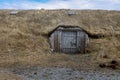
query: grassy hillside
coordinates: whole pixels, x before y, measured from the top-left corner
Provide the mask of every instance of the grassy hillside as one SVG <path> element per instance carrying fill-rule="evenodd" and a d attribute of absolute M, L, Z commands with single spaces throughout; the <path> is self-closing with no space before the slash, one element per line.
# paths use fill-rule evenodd
<path fill-rule="evenodd" d="M 113 60 L 119 62 L 120 56 L 120 11 L 116 11 L 96 10 L 76 10 L 76 15 L 68 16 L 68 12 L 69 10 L 24 10 L 17 11 L 20 12 L 16 15 L 10 15 L 10 12 L 14 10 L 0 10 L 0 66 L 3 67 L 20 67 L 28 65 L 33 66 L 38 65 L 43 67 L 50 66 L 68 67 L 79 68 L 85 68 L 83 67 L 92 68 L 97 66 L 97 65 L 105 63 L 107 66 Z M 78 26 L 86 30 L 90 37 L 90 41 L 88 49 L 88 53 L 83 55 L 83 54 L 72 55 L 64 54 L 57 54 L 59 53 L 54 54 L 50 54 L 50 50 L 49 39 L 48 34 L 53 30 L 60 25 L 67 25 Z M 88 65 L 85 64 L 87 63 Z"/>

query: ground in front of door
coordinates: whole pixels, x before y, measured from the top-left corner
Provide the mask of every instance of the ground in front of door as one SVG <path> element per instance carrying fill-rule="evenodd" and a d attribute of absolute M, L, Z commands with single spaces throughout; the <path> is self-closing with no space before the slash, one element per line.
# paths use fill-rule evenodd
<path fill-rule="evenodd" d="M 1 72 L 4 73 L 2 72 L 9 74 L 11 73 L 12 74 L 16 75 L 16 78 L 18 75 L 18 79 L 17 78 L 7 79 L 4 80 L 14 80 L 12 79 L 18 80 L 119 80 L 120 78 L 120 72 L 113 71 L 110 73 L 109 74 L 106 70 L 105 72 L 91 71 L 75 70 L 68 68 L 60 68 L 56 67 L 56 68 L 53 67 L 49 68 L 51 67 L 47 68 L 33 67 L 26 67 L 28 68 L 16 69 L 11 69 L 4 72 L 2 68 L 2 71 L 0 71 L 1 74 Z"/>

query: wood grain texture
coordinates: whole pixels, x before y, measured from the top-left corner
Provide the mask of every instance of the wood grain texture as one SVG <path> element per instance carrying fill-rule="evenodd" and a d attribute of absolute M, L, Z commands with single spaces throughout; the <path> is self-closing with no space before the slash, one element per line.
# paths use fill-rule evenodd
<path fill-rule="evenodd" d="M 50 48 L 54 49 L 55 52 L 59 52 L 72 53 L 80 53 L 78 52 L 83 53 L 87 52 L 85 50 L 87 46 L 88 42 L 87 38 L 88 39 L 89 39 L 87 34 L 80 29 L 81 28 L 70 28 L 59 27 L 59 28 L 55 30 L 57 31 L 54 31 L 51 35 L 51 39 L 50 37 L 51 41 L 50 40 L 52 47 Z"/>

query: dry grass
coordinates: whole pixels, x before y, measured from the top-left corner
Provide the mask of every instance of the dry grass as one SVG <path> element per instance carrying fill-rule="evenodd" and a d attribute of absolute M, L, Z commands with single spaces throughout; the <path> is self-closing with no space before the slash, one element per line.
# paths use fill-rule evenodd
<path fill-rule="evenodd" d="M 97 61 L 99 63 L 109 62 L 111 60 L 115 59 L 119 60 L 120 56 L 119 54 L 120 50 L 120 41 L 119 43 L 120 37 L 120 12 L 118 11 L 109 11 L 103 10 L 105 11 L 98 10 L 94 11 L 90 10 L 84 10 L 76 11 L 78 15 L 68 16 L 67 13 L 68 10 L 50 10 L 52 11 L 46 10 L 35 10 L 21 11 L 16 15 L 11 15 L 9 14 L 11 10 L 1 10 L 0 13 L 0 67 L 7 67 L 5 68 L 14 67 L 35 66 L 35 65 L 44 67 L 49 66 L 69 67 L 76 68 L 95 68 L 93 67 L 97 65 Z M 49 32 L 56 28 L 56 27 L 61 24 L 68 25 L 72 25 L 79 26 L 86 30 L 88 33 L 93 35 L 102 34 L 107 35 L 107 36 L 99 39 L 90 39 L 89 52 L 91 54 L 86 54 L 84 55 L 80 54 L 76 55 L 60 54 L 49 54 L 50 52 L 50 48 L 49 44 L 48 37 Z M 114 30 L 114 34 L 111 29 L 111 25 Z M 105 55 L 109 56 L 106 58 L 102 57 Z M 112 36 L 108 36 L 109 35 L 113 35 Z"/>
<path fill-rule="evenodd" d="M 19 68 L 33 66 L 48 67 L 64 67 L 76 69 L 95 69 L 96 65 L 96 61 L 94 61 L 94 59 L 93 55 L 89 54 L 82 55 L 82 54 L 73 55 L 63 54 L 57 54 L 59 53 L 51 54 L 47 54 L 31 52 L 30 53 L 20 52 L 18 54 L 14 53 L 10 54 L 2 54 L 4 55 L 0 57 L 0 61 L 1 59 L 0 64 L 1 64 L 0 67 L 9 68 Z M 89 66 L 89 67 L 86 66 L 90 65 Z M 89 59 L 89 63 L 88 61 Z"/>

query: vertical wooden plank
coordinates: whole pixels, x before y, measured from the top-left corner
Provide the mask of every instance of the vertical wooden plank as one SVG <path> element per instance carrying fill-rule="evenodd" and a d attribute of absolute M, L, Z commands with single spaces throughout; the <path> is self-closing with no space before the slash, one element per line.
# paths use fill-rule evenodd
<path fill-rule="evenodd" d="M 80 51 L 80 44 L 81 46 L 80 39 L 80 33 L 81 32 L 77 31 L 77 48 L 79 53 Z"/>
<path fill-rule="evenodd" d="M 80 52 L 83 53 L 83 34 L 84 33 L 80 32 Z"/>
<path fill-rule="evenodd" d="M 62 31 L 58 30 L 57 33 L 57 43 L 58 47 L 57 45 L 57 51 L 61 52 L 60 51 L 60 32 Z"/>
<path fill-rule="evenodd" d="M 78 43 L 79 41 L 78 46 L 79 44 L 79 49 L 80 53 L 85 53 L 85 33 L 81 31 L 80 33 L 79 31 L 79 38 Z"/>
<path fill-rule="evenodd" d="M 60 29 L 59 34 L 59 51 L 62 52 L 62 40 L 61 42 L 62 31 Z"/>
<path fill-rule="evenodd" d="M 81 44 L 82 46 L 81 41 L 81 35 L 82 35 L 80 31 L 78 33 L 78 40 L 77 38 L 78 44 L 78 49 L 81 54 Z"/>
<path fill-rule="evenodd" d="M 86 47 L 88 47 L 89 39 L 88 35 L 86 33 Z"/>
<path fill-rule="evenodd" d="M 55 31 L 54 36 L 54 44 L 55 52 L 58 52 L 59 50 L 59 44 L 58 40 L 59 42 L 58 35 L 58 31 Z"/>
<path fill-rule="evenodd" d="M 49 39 L 50 39 L 50 46 L 53 52 L 54 50 L 54 33 L 52 33 Z"/>
<path fill-rule="evenodd" d="M 83 41 L 83 53 L 86 53 L 86 36 L 84 32 Z"/>

